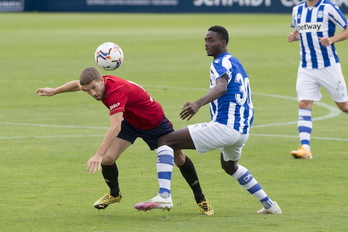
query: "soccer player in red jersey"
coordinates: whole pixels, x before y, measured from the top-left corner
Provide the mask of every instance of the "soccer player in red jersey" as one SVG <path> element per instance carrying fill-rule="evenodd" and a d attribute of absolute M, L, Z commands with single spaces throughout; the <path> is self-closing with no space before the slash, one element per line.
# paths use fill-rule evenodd
<path fill-rule="evenodd" d="M 96 68 L 92 67 L 88 67 L 83 70 L 80 76 L 79 80 L 69 82 L 56 88 L 40 88 L 36 91 L 41 96 L 51 96 L 62 93 L 83 90 L 95 99 L 102 102 L 109 109 L 110 119 L 110 126 L 101 144 L 95 154 L 87 161 L 87 173 L 95 173 L 101 169 L 104 178 L 106 183 L 110 189 L 110 193 L 105 195 L 94 203 L 94 207 L 98 209 L 105 209 L 109 204 L 118 203 L 122 199 L 118 179 L 119 174 L 116 162 L 120 155 L 139 137 L 143 139 L 148 145 L 151 150 L 157 149 L 157 142 L 160 137 L 174 131 L 172 124 L 166 117 L 160 104 L 156 101 L 140 86 L 133 82 L 125 80 L 115 76 L 102 76 Z M 162 155 L 159 154 L 156 164 L 158 176 L 159 188 L 158 196 L 154 201 L 153 208 L 165 209 L 170 210 L 173 206 L 170 190 L 171 175 L 174 163 L 178 166 L 183 176 L 193 191 L 195 199 L 201 214 L 210 215 L 214 213 L 213 209 L 205 197 L 200 186 L 195 168 L 192 162 L 183 152 L 179 150 L 174 161 L 174 156 Z"/>

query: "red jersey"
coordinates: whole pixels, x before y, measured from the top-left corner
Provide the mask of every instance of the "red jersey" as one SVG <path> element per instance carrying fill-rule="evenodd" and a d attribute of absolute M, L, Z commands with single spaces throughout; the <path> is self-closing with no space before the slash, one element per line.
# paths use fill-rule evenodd
<path fill-rule="evenodd" d="M 135 127 L 139 129 L 152 129 L 156 127 L 163 121 L 164 117 L 164 113 L 162 108 L 160 104 L 153 99 L 141 86 L 133 82 L 122 79 L 118 77 L 114 76 L 107 75 L 102 77 L 105 83 L 105 97 L 102 101 L 106 107 L 110 110 L 110 116 L 114 114 L 119 112 L 123 112 L 123 118 L 129 123 Z"/>

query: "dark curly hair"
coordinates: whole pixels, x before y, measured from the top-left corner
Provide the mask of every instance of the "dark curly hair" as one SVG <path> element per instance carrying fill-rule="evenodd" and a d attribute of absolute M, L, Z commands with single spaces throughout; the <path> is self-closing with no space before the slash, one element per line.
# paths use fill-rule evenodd
<path fill-rule="evenodd" d="M 209 28 L 208 31 L 212 31 L 215 32 L 220 35 L 221 39 L 226 41 L 226 45 L 228 44 L 229 40 L 229 36 L 228 32 L 224 27 L 220 26 L 213 26 Z"/>

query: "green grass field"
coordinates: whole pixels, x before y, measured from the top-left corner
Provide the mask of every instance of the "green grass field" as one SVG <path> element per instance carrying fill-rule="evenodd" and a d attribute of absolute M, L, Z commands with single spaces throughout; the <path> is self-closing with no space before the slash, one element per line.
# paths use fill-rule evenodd
<path fill-rule="evenodd" d="M 313 160 L 293 160 L 289 153 L 300 145 L 297 135 L 297 105 L 295 89 L 296 73 L 299 59 L 298 44 L 285 42 L 290 30 L 290 15 L 237 14 L 87 14 L 1 13 L 0 113 L 0 173 L 1 177 L 0 204 L 0 231 L 86 232 L 93 231 L 171 231 L 194 232 L 237 231 L 348 231 L 347 182 L 347 115 L 340 114 L 325 90 L 321 104 L 315 105 L 313 116 L 314 122 L 312 145 Z M 148 200 L 156 194 L 158 187 L 155 168 L 156 156 L 154 151 L 150 151 L 144 142 L 139 140 L 122 155 L 118 162 L 123 201 L 100 212 L 93 208 L 93 203 L 108 191 L 100 173 L 86 174 L 86 163 L 99 146 L 108 127 L 108 109 L 83 92 L 63 94 L 52 97 L 39 97 L 35 92 L 40 87 L 54 87 L 78 78 L 81 71 L 88 66 L 94 66 L 93 54 L 99 44 L 109 41 L 115 42 L 121 46 L 125 54 L 125 60 L 119 70 L 102 74 L 112 74 L 136 82 L 149 91 L 152 96 L 162 104 L 168 117 L 177 129 L 195 122 L 209 121 L 209 114 L 206 105 L 190 122 L 180 121 L 178 114 L 183 103 L 197 99 L 208 91 L 211 56 L 207 57 L 204 48 L 204 35 L 211 25 L 224 25 L 230 32 L 229 51 L 241 60 L 248 72 L 250 78 L 256 115 L 250 138 L 245 147 L 240 163 L 248 168 L 271 198 L 279 203 L 283 211 L 283 215 L 260 215 L 255 213 L 262 205 L 220 169 L 218 150 L 200 156 L 194 151 L 185 151 L 195 164 L 202 186 L 216 213 L 212 216 L 200 216 L 190 190 L 177 168 L 174 169 L 172 185 L 174 208 L 170 211 L 137 212 L 133 207 L 138 202 Z M 337 46 L 345 76 L 348 76 L 348 49 L 347 42 L 340 42 Z"/>

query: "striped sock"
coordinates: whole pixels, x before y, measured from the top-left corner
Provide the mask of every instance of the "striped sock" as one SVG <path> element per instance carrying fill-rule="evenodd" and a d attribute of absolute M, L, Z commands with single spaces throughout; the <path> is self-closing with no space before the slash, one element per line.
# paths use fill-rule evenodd
<path fill-rule="evenodd" d="M 263 190 L 256 180 L 248 170 L 244 167 L 240 165 L 238 165 L 238 169 L 237 170 L 232 176 L 233 177 L 238 181 L 240 185 L 261 202 L 264 208 L 268 209 L 269 208 L 273 205 L 273 201 L 271 201 L 271 200 Z"/>
<path fill-rule="evenodd" d="M 171 180 L 173 167 L 174 165 L 174 154 L 173 149 L 168 146 L 164 145 L 157 148 L 158 159 L 156 164 L 158 177 L 159 187 L 159 192 L 158 192 L 160 196 L 166 198 L 170 196 Z"/>
<path fill-rule="evenodd" d="M 308 109 L 299 109 L 298 114 L 298 130 L 299 134 L 300 142 L 303 147 L 309 151 L 310 151 L 310 138 L 312 130 L 312 122 L 311 115 L 312 111 Z"/>

